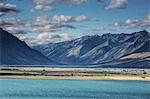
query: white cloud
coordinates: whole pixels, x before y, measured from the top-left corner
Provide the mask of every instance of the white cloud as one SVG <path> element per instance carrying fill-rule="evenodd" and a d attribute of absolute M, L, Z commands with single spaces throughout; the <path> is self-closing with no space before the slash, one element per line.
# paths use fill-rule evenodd
<path fill-rule="evenodd" d="M 84 15 L 79 15 L 81 16 L 76 16 L 74 20 L 78 22 L 90 20 L 90 18 Z"/>
<path fill-rule="evenodd" d="M 119 22 L 114 22 L 112 25 L 112 26 L 126 28 L 140 28 L 145 29 L 150 27 L 150 14 L 147 15 L 147 16 L 142 19 L 129 19 Z"/>
<path fill-rule="evenodd" d="M 25 37 L 21 39 L 27 42 L 27 43 L 31 45 L 40 44 L 44 44 L 52 42 L 59 42 L 68 40 L 72 39 L 72 36 L 68 35 L 68 33 L 57 34 L 53 34 L 49 32 L 50 33 L 46 32 L 45 33 L 41 33 L 33 37 Z"/>
<path fill-rule="evenodd" d="M 117 26 L 119 26 L 119 24 L 120 23 L 116 22 L 112 25 Z"/>
<path fill-rule="evenodd" d="M 104 8 L 108 10 L 111 9 L 117 9 L 120 8 L 118 9 L 122 8 L 126 7 L 126 6 L 128 2 L 128 0 L 111 0 L 110 4 Z"/>
<path fill-rule="evenodd" d="M 74 29 L 76 28 L 72 25 L 71 24 L 71 23 L 76 22 L 88 21 L 92 20 L 92 19 L 84 15 L 76 16 L 70 16 L 60 15 L 56 15 L 52 17 L 47 18 L 49 17 L 41 17 L 41 16 L 36 18 L 35 20 L 31 20 L 31 22 L 28 22 L 27 26 L 28 25 L 32 27 L 32 31 L 37 33 L 48 32 L 54 32 L 63 30 L 64 28 L 69 29 Z"/>
<path fill-rule="evenodd" d="M 78 5 L 86 3 L 88 0 L 32 0 L 34 5 L 35 10 L 49 11 L 54 11 L 55 10 L 54 3 L 58 3 L 57 4 L 61 3 L 67 5 Z"/>
<path fill-rule="evenodd" d="M 3 16 L 5 13 L 4 12 L 0 12 L 0 16 Z"/>
<path fill-rule="evenodd" d="M 74 29 L 75 27 L 69 24 L 70 17 L 68 16 L 60 15 L 62 16 L 56 16 L 48 18 L 49 17 L 38 17 L 34 20 L 33 20 L 26 25 L 28 25 L 32 27 L 32 31 L 36 33 L 51 32 L 61 31 L 64 27 L 65 28 Z"/>
<path fill-rule="evenodd" d="M 68 22 L 72 20 L 72 17 L 71 16 L 59 15 L 60 16 L 54 15 L 56 16 L 53 16 L 51 20 L 52 20 L 52 22 L 60 23 L 64 22 Z"/>
<path fill-rule="evenodd" d="M 57 16 L 53 16 L 52 21 L 53 22 L 61 23 L 64 22 L 75 22 L 88 21 L 92 20 L 92 18 L 88 18 L 90 17 L 83 15 L 75 16 L 71 16 L 59 15 L 55 15 Z"/>
<path fill-rule="evenodd" d="M 148 14 L 147 17 L 148 20 L 150 20 L 150 14 Z"/>
<path fill-rule="evenodd" d="M 4 19 L 0 19 L 0 26 L 2 27 L 9 26 L 13 26 L 11 25 L 16 26 L 24 24 L 23 23 L 20 19 L 12 18 L 8 18 Z"/>
<path fill-rule="evenodd" d="M 74 22 L 78 22 L 87 21 L 93 20 L 92 19 L 84 15 L 74 16 L 58 15 L 56 15 L 52 17 L 44 17 L 40 16 L 35 19 L 36 20 L 31 20 L 26 23 L 26 26 L 31 27 L 31 31 L 38 34 L 36 35 L 38 36 L 25 38 L 22 39 L 26 41 L 30 44 L 37 44 L 37 43 L 39 44 L 51 42 L 64 41 L 68 40 L 72 38 L 69 34 L 65 33 L 63 33 L 61 32 L 65 29 L 75 29 L 75 27 L 71 25 L 70 24 Z M 54 35 L 54 32 L 60 32 L 61 31 L 60 35 L 55 33 Z"/>
<path fill-rule="evenodd" d="M 22 29 L 20 27 L 10 26 L 8 27 L 7 27 L 2 28 L 12 34 L 16 35 L 17 34 L 26 34 L 26 32 Z"/>
<path fill-rule="evenodd" d="M 18 13 L 19 11 L 16 6 L 16 5 L 11 4 L 7 3 L 9 4 L 0 3 L 0 16 L 2 16 L 9 13 Z"/>
<path fill-rule="evenodd" d="M 28 36 L 27 38 L 21 38 L 27 41 L 28 43 L 32 44 L 37 42 L 38 43 L 44 43 L 52 41 L 60 41 L 67 40 L 71 38 L 71 36 L 66 33 L 63 33 L 63 30 L 70 29 L 77 29 L 72 24 L 76 22 L 89 21 L 93 19 L 89 17 L 84 15 L 74 16 L 58 15 L 56 15 L 52 17 L 44 17 L 40 16 L 34 19 L 30 20 L 22 20 L 14 18 L 10 18 L 0 19 L 0 26 L 6 30 L 13 34 L 25 34 L 24 29 L 26 32 L 27 33 L 32 33 L 38 36 L 32 37 Z M 60 33 L 61 34 L 56 34 L 56 33 Z"/>
<path fill-rule="evenodd" d="M 33 0 L 33 2 L 35 5 L 35 9 L 38 10 L 52 11 L 54 10 L 53 6 L 54 0 Z"/>
<path fill-rule="evenodd" d="M 15 34 L 25 34 L 24 30 L 21 28 L 24 27 L 24 23 L 25 25 L 24 21 L 20 20 L 21 19 L 11 18 L 6 18 L 4 19 L 0 19 L 0 27 L 1 27 L 10 33 Z"/>

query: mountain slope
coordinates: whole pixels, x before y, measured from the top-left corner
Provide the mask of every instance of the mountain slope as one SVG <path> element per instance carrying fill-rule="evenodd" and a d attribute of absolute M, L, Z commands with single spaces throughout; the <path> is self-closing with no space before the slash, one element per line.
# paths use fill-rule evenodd
<path fill-rule="evenodd" d="M 30 48 L 24 41 L 21 41 L 17 38 L 6 31 L 4 31 L 1 27 L 0 29 L 0 64 L 3 65 L 41 65 L 56 64 L 56 63 L 52 61 L 39 52 L 35 50 Z"/>
<path fill-rule="evenodd" d="M 134 65 L 138 65 L 138 63 L 145 62 L 147 65 L 145 66 L 149 66 L 149 62 L 150 60 L 143 60 L 143 58 L 139 58 L 138 57 L 138 62 L 136 62 L 137 58 L 133 59 L 128 59 L 128 61 L 124 59 L 120 59 L 122 58 L 129 55 L 139 53 L 148 52 L 149 57 L 150 55 L 150 47 L 149 49 L 150 41 L 150 33 L 146 32 L 148 31 L 143 30 L 143 31 L 136 32 L 131 34 L 123 34 L 125 33 L 119 34 L 105 34 L 101 36 L 97 35 L 91 36 L 84 36 L 80 38 L 75 39 L 71 41 L 67 41 L 58 43 L 53 43 L 42 45 L 34 46 L 33 48 L 38 50 L 42 52 L 44 54 L 50 58 L 48 59 L 53 59 L 63 64 L 67 64 L 71 65 L 73 64 L 82 65 L 93 64 L 108 65 L 108 63 L 113 63 L 119 64 L 123 66 L 125 66 L 121 64 L 126 64 L 126 66 L 129 62 L 129 60 L 133 62 L 130 64 L 131 68 L 133 64 Z M 142 61 L 140 62 L 139 61 L 140 59 Z"/>

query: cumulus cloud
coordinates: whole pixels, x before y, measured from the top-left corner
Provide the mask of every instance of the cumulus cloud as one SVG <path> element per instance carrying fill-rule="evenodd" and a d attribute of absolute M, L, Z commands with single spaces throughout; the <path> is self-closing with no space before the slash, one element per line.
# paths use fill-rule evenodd
<path fill-rule="evenodd" d="M 60 15 L 57 15 L 53 16 L 51 20 L 53 21 L 51 22 L 58 23 L 68 22 L 72 20 L 72 17 L 70 16 Z"/>
<path fill-rule="evenodd" d="M 115 22 L 112 24 L 111 25 L 116 27 L 129 28 L 143 28 L 141 29 L 149 28 L 150 26 L 150 14 L 147 15 L 147 16 L 142 19 L 129 19 L 119 22 Z"/>
<path fill-rule="evenodd" d="M 146 18 L 149 20 L 150 20 L 150 14 L 148 14 Z"/>
<path fill-rule="evenodd" d="M 26 41 L 28 44 L 33 45 L 40 44 L 44 44 L 52 42 L 59 42 L 69 40 L 73 38 L 72 36 L 68 35 L 68 33 L 57 34 L 45 33 L 41 33 L 39 34 L 34 37 L 23 37 L 22 40 Z"/>
<path fill-rule="evenodd" d="M 128 2 L 128 0 L 111 0 L 110 4 L 104 8 L 108 10 L 113 9 L 120 9 L 125 8 Z"/>
<path fill-rule="evenodd" d="M 51 41 L 51 42 L 54 41 L 61 41 L 70 40 L 68 39 L 72 38 L 69 34 L 65 33 L 62 33 L 63 30 L 66 29 L 76 29 L 76 27 L 70 24 L 77 22 L 89 21 L 93 19 L 89 17 L 84 15 L 74 16 L 58 15 L 57 15 L 50 17 L 46 17 L 40 16 L 38 17 L 34 20 L 27 21 L 25 26 L 31 27 L 31 31 L 34 33 L 37 33 L 37 36 L 33 37 L 21 38 L 26 41 L 30 44 L 35 44 L 39 43 L 37 44 L 47 43 Z M 58 32 L 57 33 L 54 34 L 54 32 Z M 56 34 L 59 33 L 61 34 Z M 60 32 L 61 30 L 61 33 Z"/>
<path fill-rule="evenodd" d="M 15 35 L 18 34 L 26 34 L 28 32 L 26 32 L 22 29 L 19 27 L 10 26 L 8 27 L 4 27 L 4 30 L 8 31 L 10 33 Z"/>
<path fill-rule="evenodd" d="M 46 17 L 40 16 L 34 19 L 30 20 L 22 20 L 14 18 L 4 18 L 0 19 L 0 27 L 1 27 L 7 31 L 17 36 L 20 36 L 17 34 L 20 34 L 33 33 L 35 37 L 33 37 L 27 36 L 26 38 L 22 37 L 21 38 L 21 39 L 26 41 L 30 44 L 42 43 L 46 43 L 52 41 L 63 41 L 68 40 L 72 37 L 69 34 L 65 33 L 63 33 L 63 30 L 70 29 L 75 29 L 77 28 L 73 25 L 71 24 L 76 23 L 87 21 L 91 21 L 94 20 L 90 17 L 84 15 L 74 16 L 58 15 L 56 15 L 51 17 L 45 16 Z M 61 34 L 56 34 L 59 33 Z M 35 36 L 36 35 L 38 36 Z"/>
<path fill-rule="evenodd" d="M 74 16 L 75 17 L 71 16 L 59 15 L 55 15 L 57 16 L 53 16 L 52 21 L 53 22 L 61 23 L 64 22 L 76 22 L 89 21 L 93 19 L 89 17 L 84 15 Z"/>
<path fill-rule="evenodd" d="M 54 6 L 54 3 L 58 3 L 59 4 L 60 3 L 68 5 L 78 5 L 86 3 L 88 0 L 32 0 L 34 5 L 36 6 L 34 7 L 36 11 L 37 10 L 48 11 L 52 11 L 56 10 Z"/>
<path fill-rule="evenodd" d="M 63 17 L 57 18 L 59 19 L 55 18 L 56 16 L 51 18 L 45 17 L 40 17 L 42 16 L 38 17 L 33 21 L 29 22 L 28 25 L 30 25 L 32 27 L 32 31 L 38 33 L 49 32 L 53 32 L 60 31 L 64 28 L 74 29 L 76 28 L 68 23 L 68 19 L 64 19 L 67 18 L 65 16 Z"/>
<path fill-rule="evenodd" d="M 92 20 L 90 18 L 84 15 L 79 15 L 81 16 L 76 16 L 74 19 L 74 21 L 81 22 L 81 21 L 85 21 Z"/>
<path fill-rule="evenodd" d="M 83 15 L 77 16 L 70 16 L 60 15 L 56 15 L 52 17 L 47 18 L 49 17 L 40 17 L 42 16 L 35 18 L 37 19 L 33 20 L 26 25 L 30 25 L 32 27 L 32 31 L 37 33 L 48 32 L 54 32 L 61 31 L 65 28 L 70 29 L 76 29 L 76 27 L 72 25 L 71 24 L 71 23 L 76 22 L 88 21 L 93 20 L 88 17 Z"/>
<path fill-rule="evenodd" d="M 18 13 L 19 11 L 16 6 L 17 5 L 9 4 L 0 3 L 0 16 L 2 16 L 9 13 Z"/>
<path fill-rule="evenodd" d="M 56 9 L 53 7 L 53 5 L 54 1 L 55 1 L 57 0 L 32 0 L 35 6 L 35 9 L 38 10 L 52 11 Z"/>
<path fill-rule="evenodd" d="M 0 25 L 1 27 L 12 26 L 12 25 L 15 26 L 22 25 L 23 23 L 20 19 L 12 18 L 7 18 L 5 19 L 0 19 Z"/>
<path fill-rule="evenodd" d="M 14 18 L 8 18 L 0 19 L 0 27 L 2 27 L 14 34 L 18 34 L 16 33 L 19 32 L 24 28 L 25 31 L 27 29 L 30 33 L 30 31 L 36 33 L 57 32 L 61 31 L 65 29 L 76 29 L 76 27 L 72 25 L 73 22 L 77 22 L 88 21 L 92 20 L 91 18 L 84 15 L 74 16 L 57 15 L 56 15 L 52 17 L 46 17 L 40 16 L 36 18 L 34 19 L 36 20 L 22 20 Z M 18 28 L 15 27 L 20 27 Z M 20 28 L 21 30 L 19 30 Z"/>
<path fill-rule="evenodd" d="M 13 34 L 25 34 L 25 31 L 20 28 L 23 27 L 24 27 L 24 22 L 18 19 L 14 18 L 8 18 L 4 19 L 0 19 L 0 27 L 1 27 L 7 31 Z"/>

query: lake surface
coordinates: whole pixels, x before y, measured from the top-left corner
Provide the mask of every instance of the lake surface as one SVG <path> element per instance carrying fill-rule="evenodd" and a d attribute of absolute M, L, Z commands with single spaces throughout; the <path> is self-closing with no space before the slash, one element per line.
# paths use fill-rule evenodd
<path fill-rule="evenodd" d="M 150 82 L 138 81 L 102 81 L 82 80 L 49 80 L 29 79 L 7 79 L 3 78 L 5 79 L 0 79 L 0 99 L 150 99 Z"/>

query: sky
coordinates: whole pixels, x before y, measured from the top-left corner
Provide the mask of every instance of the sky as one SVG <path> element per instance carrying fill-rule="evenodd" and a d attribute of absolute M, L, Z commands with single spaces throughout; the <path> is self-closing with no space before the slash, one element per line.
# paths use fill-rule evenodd
<path fill-rule="evenodd" d="M 101 35 L 107 33 L 130 33 L 139 31 L 145 29 L 150 32 L 150 0 L 0 0 L 0 27 L 8 31 L 22 40 L 26 41 L 29 45 L 42 44 L 54 42 L 59 42 L 69 40 L 86 35 L 94 35 L 96 34 Z"/>

